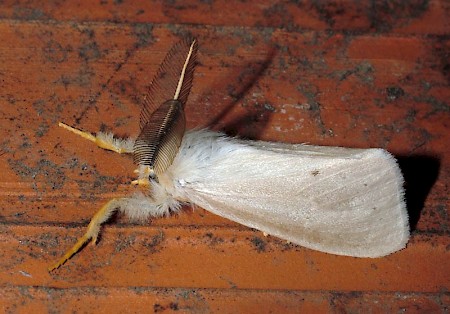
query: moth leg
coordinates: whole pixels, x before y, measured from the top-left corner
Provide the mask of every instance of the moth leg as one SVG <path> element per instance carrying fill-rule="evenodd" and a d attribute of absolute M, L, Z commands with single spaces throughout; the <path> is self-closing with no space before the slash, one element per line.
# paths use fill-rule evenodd
<path fill-rule="evenodd" d="M 75 128 L 69 126 L 59 121 L 58 125 L 63 128 L 84 138 L 95 143 L 99 147 L 104 149 L 113 151 L 119 153 L 133 153 L 133 148 L 134 142 L 132 139 L 122 140 L 114 138 L 111 134 L 98 133 L 96 136 L 88 132 L 82 131 Z"/>
<path fill-rule="evenodd" d="M 75 254 L 89 241 L 94 244 L 96 244 L 97 238 L 100 231 L 100 227 L 102 223 L 106 222 L 111 216 L 114 212 L 118 210 L 119 205 L 123 202 L 124 198 L 118 199 L 113 199 L 107 202 L 94 216 L 91 220 L 88 226 L 86 233 L 80 238 L 78 240 L 74 246 L 69 250 L 65 254 L 60 260 L 53 265 L 48 268 L 49 271 L 55 270 L 61 266 Z"/>

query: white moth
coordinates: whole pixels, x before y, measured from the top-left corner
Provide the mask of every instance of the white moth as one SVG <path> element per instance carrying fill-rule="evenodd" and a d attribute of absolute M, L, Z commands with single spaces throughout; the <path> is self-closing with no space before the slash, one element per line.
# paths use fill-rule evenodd
<path fill-rule="evenodd" d="M 143 105 L 141 117 L 141 133 L 137 139 L 119 140 L 108 134 L 99 133 L 95 136 L 60 123 L 61 126 L 94 142 L 100 147 L 122 153 L 132 153 L 137 164 L 138 179 L 132 182 L 143 188 L 143 192 L 128 198 L 113 199 L 101 208 L 93 218 L 85 234 L 50 270 L 57 268 L 63 264 L 88 241 L 96 242 L 101 226 L 118 209 L 131 218 L 140 220 L 168 215 L 179 210 L 183 204 L 195 204 L 215 214 L 305 247 L 329 253 L 359 257 L 381 257 L 404 248 L 409 238 L 409 224 L 404 199 L 403 180 L 400 170 L 394 158 L 383 149 L 356 149 L 275 143 L 256 141 L 244 141 L 207 130 L 184 131 L 184 106 L 191 87 L 197 48 L 196 41 L 185 40 L 175 46 L 168 54 L 150 87 L 147 103 Z"/>

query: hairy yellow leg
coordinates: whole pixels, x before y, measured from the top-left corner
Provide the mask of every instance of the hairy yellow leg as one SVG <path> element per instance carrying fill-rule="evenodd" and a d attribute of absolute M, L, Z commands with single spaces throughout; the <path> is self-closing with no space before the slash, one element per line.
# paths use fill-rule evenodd
<path fill-rule="evenodd" d="M 59 126 L 65 129 L 82 137 L 83 138 L 93 142 L 99 147 L 104 149 L 113 151 L 119 153 L 129 153 L 129 151 L 127 151 L 120 147 L 115 146 L 113 143 L 104 140 L 88 132 L 82 131 L 75 128 L 69 126 L 59 121 L 58 126 Z"/>
<path fill-rule="evenodd" d="M 118 208 L 120 204 L 125 198 L 121 198 L 119 199 L 113 199 L 107 202 L 94 216 L 89 224 L 86 232 L 76 243 L 71 249 L 67 251 L 65 255 L 55 264 L 48 268 L 49 271 L 59 268 L 61 266 L 82 248 L 83 245 L 89 241 L 94 244 L 95 244 L 99 233 L 101 224 L 108 220 L 111 216 Z"/>

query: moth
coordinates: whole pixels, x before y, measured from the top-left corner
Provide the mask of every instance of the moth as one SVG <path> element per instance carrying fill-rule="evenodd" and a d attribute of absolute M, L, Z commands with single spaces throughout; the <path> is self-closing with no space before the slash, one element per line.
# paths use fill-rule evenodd
<path fill-rule="evenodd" d="M 114 212 L 121 211 L 132 219 L 142 219 L 165 216 L 177 211 L 185 204 L 195 204 L 213 213 L 244 225 L 302 246 L 328 253 L 358 257 L 381 257 L 404 248 L 409 238 L 408 218 L 404 199 L 403 178 L 395 159 L 384 149 L 356 149 L 336 147 L 327 147 L 242 140 L 204 129 L 186 131 L 184 108 L 192 86 L 198 46 L 196 40 L 185 39 L 173 46 L 163 61 L 150 86 L 140 114 L 140 133 L 136 138 L 122 139 L 100 132 L 95 135 L 71 127 L 59 122 L 60 126 L 93 142 L 101 148 L 124 154 L 132 154 L 137 168 L 134 172 L 138 178 L 131 183 L 141 187 L 143 192 L 129 197 L 111 199 L 96 213 L 89 224 L 86 232 L 60 260 L 50 267 L 50 271 L 60 267 L 88 242 L 96 243 L 101 224 L 108 220 Z"/>

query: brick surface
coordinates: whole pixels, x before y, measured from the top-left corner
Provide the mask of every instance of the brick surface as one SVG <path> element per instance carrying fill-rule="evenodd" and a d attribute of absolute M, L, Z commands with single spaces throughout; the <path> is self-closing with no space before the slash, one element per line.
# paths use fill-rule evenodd
<path fill-rule="evenodd" d="M 0 5 L 0 192 L 0 306 L 7 312 L 53 311 L 103 312 L 135 311 L 234 312 L 446 312 L 449 301 L 449 221 L 448 217 L 450 89 L 448 68 L 449 34 L 447 1 L 399 2 L 307 1 L 300 3 L 261 1 L 259 5 L 238 1 L 187 2 L 182 4 L 151 1 L 144 5 L 119 1 L 84 4 L 74 1 L 38 5 L 17 1 Z M 101 150 L 56 126 L 59 120 L 88 131 L 109 130 L 124 136 L 138 133 L 139 101 L 169 47 L 187 33 L 196 36 L 200 42 L 199 59 L 193 89 L 186 108 L 188 127 L 209 127 L 246 138 L 349 147 L 383 147 L 397 156 L 406 182 L 406 197 L 413 234 L 407 249 L 381 259 L 362 259 L 334 256 L 291 245 L 211 214 L 200 208 L 185 207 L 179 215 L 133 225 L 120 215 L 105 225 L 99 245 L 86 247 L 61 269 L 49 274 L 45 268 L 73 244 L 97 209 L 110 198 L 130 195 L 134 167 L 130 158 Z"/>

